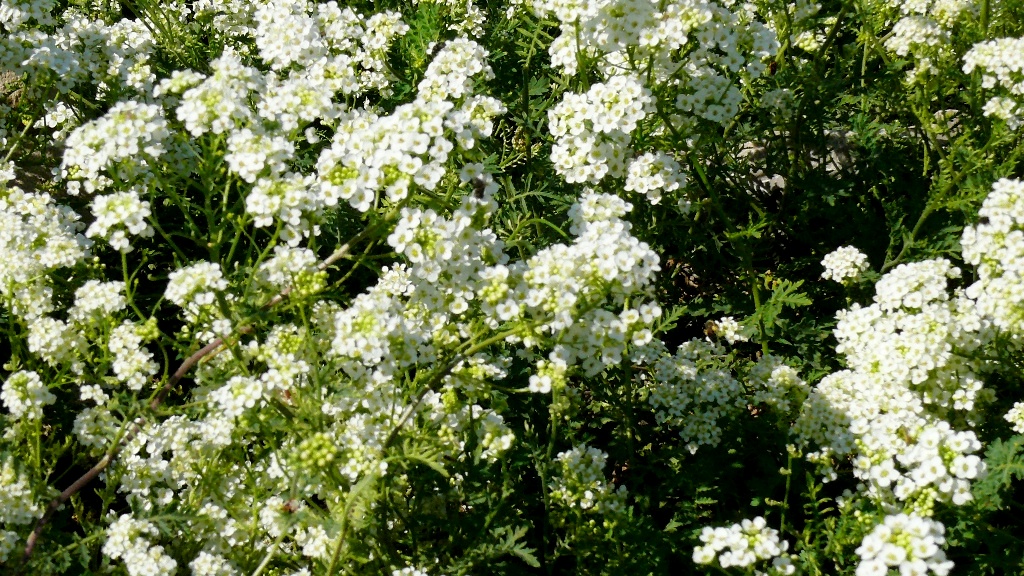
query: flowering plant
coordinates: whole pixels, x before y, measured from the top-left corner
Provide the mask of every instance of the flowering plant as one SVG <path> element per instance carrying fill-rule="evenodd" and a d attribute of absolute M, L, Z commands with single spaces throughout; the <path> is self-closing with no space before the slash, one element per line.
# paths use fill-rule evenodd
<path fill-rule="evenodd" d="M 0 0 L 0 286 L 0 574 L 378 575 L 678 573 L 908 575 L 1021 572 L 1015 486 L 1024 476 L 1024 176 L 1020 166 L 1024 11 L 1011 1 L 572 0 L 324 2 L 281 0 L 208 2 Z"/>

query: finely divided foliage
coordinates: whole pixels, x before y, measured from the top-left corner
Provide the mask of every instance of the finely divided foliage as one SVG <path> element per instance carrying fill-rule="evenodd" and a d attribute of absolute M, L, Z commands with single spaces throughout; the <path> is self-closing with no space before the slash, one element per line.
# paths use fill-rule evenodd
<path fill-rule="evenodd" d="M 570 0 L 326 2 L 290 0 L 159 2 L 0 0 L 0 357 L 0 573 L 231 576 L 679 573 L 909 575 L 1020 573 L 1020 520 L 1005 512 L 1024 473 L 1024 170 L 1024 37 L 1024 13 L 1011 1 Z"/>

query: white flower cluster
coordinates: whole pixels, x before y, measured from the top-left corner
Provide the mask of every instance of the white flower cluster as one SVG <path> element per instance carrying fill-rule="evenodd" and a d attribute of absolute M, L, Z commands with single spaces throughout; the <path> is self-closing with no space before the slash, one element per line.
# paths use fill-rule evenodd
<path fill-rule="evenodd" d="M 668 112 L 661 121 L 671 123 L 672 132 L 694 137 L 698 118 L 725 125 L 738 113 L 743 97 L 739 84 L 747 85 L 767 68 L 764 61 L 778 50 L 779 44 L 774 32 L 758 20 L 752 6 L 706 0 L 651 3 L 645 0 L 604 0 L 583 3 L 575 0 L 528 0 L 521 2 L 541 17 L 553 15 L 559 20 L 560 32 L 549 48 L 552 64 L 570 76 L 577 73 L 579 55 L 595 62 L 605 81 L 593 84 L 585 94 L 566 92 L 561 102 L 549 112 L 549 129 L 556 140 L 551 157 L 558 173 L 570 183 L 597 183 L 607 176 L 615 178 L 627 177 L 627 190 L 647 194 L 652 204 L 659 201 L 662 194 L 682 186 L 684 182 L 677 163 L 664 153 L 654 151 L 631 162 L 627 175 L 626 159 L 634 154 L 630 147 L 633 132 L 639 122 L 657 108 Z M 654 92 L 676 95 L 671 102 L 655 103 Z M 680 209 L 689 210 L 688 202 L 680 202 Z"/>
<path fill-rule="evenodd" d="M 255 278 L 257 284 L 268 288 L 276 294 L 287 288 L 291 288 L 295 292 L 306 295 L 318 292 L 326 285 L 326 273 L 318 268 L 318 259 L 314 251 L 304 248 L 295 248 L 279 245 L 274 248 L 274 256 L 261 264 L 256 273 Z"/>
<path fill-rule="evenodd" d="M 116 104 L 104 115 L 77 128 L 68 136 L 60 173 L 62 178 L 67 179 L 67 193 L 74 195 L 82 190 L 91 193 L 109 188 L 115 181 L 132 182 L 146 179 L 153 168 L 153 164 L 165 151 L 165 141 L 171 137 L 167 122 L 160 107 L 156 105 L 135 101 L 124 101 Z"/>
<path fill-rule="evenodd" d="M 837 249 L 825 256 L 821 262 L 825 270 L 822 274 L 822 278 L 845 284 L 856 282 L 869 268 L 869 263 L 866 255 L 853 246 L 845 246 Z"/>
<path fill-rule="evenodd" d="M 4 0 L 0 5 L 0 25 L 4 26 L 8 31 L 14 31 L 33 22 L 37 25 L 53 25 L 55 21 L 51 13 L 56 2 L 55 0 Z"/>
<path fill-rule="evenodd" d="M 81 374 L 84 368 L 84 363 L 82 357 L 89 344 L 76 325 L 50 317 L 42 316 L 31 319 L 28 324 L 28 345 L 29 351 L 38 356 L 53 368 L 69 368 L 74 374 Z"/>
<path fill-rule="evenodd" d="M 176 118 L 184 123 L 186 130 L 196 138 L 210 131 L 220 135 L 239 127 L 244 127 L 254 121 L 254 115 L 248 103 L 251 94 L 262 88 L 262 77 L 257 69 L 245 65 L 238 53 L 226 49 L 223 54 L 210 62 L 211 75 L 204 78 L 198 72 L 179 77 L 166 89 L 187 88 L 176 110 Z M 202 81 L 193 87 L 188 86 L 196 83 L 202 77 Z"/>
<path fill-rule="evenodd" d="M 223 301 L 230 302 L 235 300 L 235 295 L 226 291 L 228 284 L 218 264 L 207 262 L 198 262 L 187 267 L 171 272 L 165 292 L 165 298 L 183 310 L 183 319 L 190 325 L 183 328 L 183 334 L 194 330 L 197 338 L 202 341 L 209 342 L 217 338 L 226 336 L 232 332 L 233 326 L 231 320 L 224 317 L 224 313 L 219 304 L 218 295 L 222 296 Z"/>
<path fill-rule="evenodd" d="M 661 152 L 644 154 L 629 162 L 625 183 L 624 190 L 645 195 L 651 204 L 658 204 L 665 193 L 671 193 L 681 189 L 685 186 L 687 179 L 679 163 L 672 156 Z M 688 202 L 686 206 L 688 212 Z"/>
<path fill-rule="evenodd" d="M 1011 423 L 1013 431 L 1019 434 L 1024 434 L 1024 402 L 1016 402 L 1011 410 L 1004 415 L 1004 419 L 1010 423 Z"/>
<path fill-rule="evenodd" d="M 294 156 L 294 146 L 284 135 L 277 135 L 258 128 L 254 130 L 247 127 L 230 133 L 227 143 L 227 152 L 224 157 L 230 171 L 237 175 L 243 180 L 251 184 L 256 182 L 258 177 L 266 170 L 272 175 L 280 175 L 286 171 L 288 161 Z"/>
<path fill-rule="evenodd" d="M 75 303 L 68 311 L 69 318 L 79 325 L 86 326 L 92 324 L 101 323 L 117 312 L 125 308 L 127 303 L 124 294 L 124 283 L 119 281 L 102 282 L 98 280 L 89 280 L 75 291 Z"/>
<path fill-rule="evenodd" d="M 725 349 L 719 344 L 706 340 L 694 340 L 681 344 L 674 355 L 669 353 L 660 341 L 653 341 L 649 354 L 651 369 L 650 379 L 645 386 L 648 402 L 655 410 L 656 422 L 677 428 L 688 450 L 694 454 L 701 445 L 716 446 L 722 440 L 724 420 L 742 413 L 747 403 L 742 384 L 732 375 Z"/>
<path fill-rule="evenodd" d="M 912 56 L 917 68 L 909 73 L 908 79 L 912 81 L 925 72 L 931 71 L 939 60 L 951 56 L 953 47 L 951 43 L 952 31 L 959 21 L 974 15 L 978 12 L 978 5 L 975 0 L 886 0 L 887 8 L 897 12 L 900 18 L 894 25 L 885 42 L 885 47 L 890 51 L 900 56 Z"/>
<path fill-rule="evenodd" d="M 19 371 L 10 375 L 4 383 L 0 395 L 4 406 L 15 420 L 24 420 L 33 421 L 42 419 L 44 406 L 52 404 L 57 400 L 56 396 L 50 392 L 37 373 L 33 371 Z"/>
<path fill-rule="evenodd" d="M 783 416 L 788 418 L 792 411 L 798 410 L 811 388 L 799 376 L 798 372 L 793 368 L 783 363 L 782 359 L 767 353 L 761 357 L 751 368 L 747 374 L 747 385 L 754 390 L 750 398 L 751 402 L 771 406 L 777 409 Z"/>
<path fill-rule="evenodd" d="M 273 70 L 265 75 L 243 63 L 241 49 L 229 48 L 211 63 L 212 75 L 208 77 L 192 72 L 179 76 L 170 84 L 162 84 L 162 92 L 176 93 L 186 89 L 176 115 L 196 137 L 208 131 L 220 133 L 249 129 L 256 139 L 263 135 L 261 150 L 276 139 L 277 133 L 291 134 L 301 126 L 320 118 L 331 124 L 346 107 L 333 101 L 334 94 L 341 93 L 352 96 L 371 90 L 387 91 L 391 79 L 387 73 L 386 52 L 391 43 L 409 29 L 394 12 L 383 12 L 367 18 L 348 7 L 343 8 L 333 1 L 315 5 L 300 1 L 282 0 L 255 4 L 228 2 L 197 7 L 197 13 L 208 13 L 222 29 L 254 38 L 261 60 Z M 253 138 L 247 138 L 248 146 L 236 141 L 233 164 L 249 165 L 241 151 L 254 145 Z M 239 171 L 250 182 L 252 170 L 243 170 Z M 250 98 L 255 101 L 256 113 L 249 105 Z"/>
<path fill-rule="evenodd" d="M 205 551 L 201 551 L 189 565 L 193 576 L 238 576 L 241 572 L 236 565 L 223 556 Z"/>
<path fill-rule="evenodd" d="M 626 487 L 621 485 L 616 489 L 606 481 L 604 474 L 608 454 L 591 446 L 581 445 L 560 453 L 556 456 L 557 470 L 552 481 L 550 497 L 560 504 L 569 507 L 609 515 L 623 512 L 627 493 Z"/>
<path fill-rule="evenodd" d="M 130 576 L 148 576 L 156 574 L 173 574 L 177 567 L 176 561 L 167 554 L 162 546 L 152 544 L 145 536 L 160 536 L 156 526 L 145 520 L 136 520 L 129 514 L 124 514 L 111 524 L 106 531 L 107 539 L 102 548 L 103 555 L 115 560 L 122 559 Z"/>
<path fill-rule="evenodd" d="M 312 215 L 317 213 L 320 208 L 316 198 L 309 193 L 315 181 L 314 176 L 291 172 L 279 177 L 266 177 L 258 180 L 246 198 L 246 211 L 254 217 L 254 227 L 270 227 L 277 222 L 285 223 L 281 236 L 290 246 L 296 246 L 305 237 L 309 237 L 310 233 L 316 233 L 312 220 Z"/>
<path fill-rule="evenodd" d="M 784 554 L 788 549 L 789 541 L 780 541 L 778 531 L 768 527 L 764 518 L 759 516 L 751 520 L 746 518 L 740 523 L 725 527 L 704 527 L 699 537 L 703 545 L 695 547 L 692 558 L 696 564 L 710 564 L 716 561 L 719 566 L 724 569 L 732 567 L 750 567 L 762 561 L 772 560 L 772 566 L 767 574 L 787 575 L 795 573 L 795 568 L 790 557 Z"/>
<path fill-rule="evenodd" d="M 984 108 L 984 114 L 1002 119 L 1011 130 L 1016 130 L 1024 121 L 1024 56 L 1024 38 L 1003 38 L 976 43 L 964 56 L 963 72 L 970 74 L 976 70 L 980 71 L 982 79 L 982 87 L 989 90 L 999 87 L 1007 96 L 994 96 L 988 100 Z"/>
<path fill-rule="evenodd" d="M 1019 342 L 1024 336 L 1024 294 L 1021 289 L 1022 279 L 1024 275 L 1024 181 L 1019 180 L 1001 179 L 995 183 L 979 212 L 980 224 L 965 229 L 961 238 L 962 253 L 965 261 L 976 267 L 978 280 L 966 289 L 966 293 L 974 302 L 980 315 L 988 319 L 999 329 L 1014 337 Z"/>
<path fill-rule="evenodd" d="M 186 311 L 187 315 L 193 318 L 197 316 L 202 308 L 213 305 L 216 301 L 216 294 L 227 289 L 228 285 L 224 277 L 219 264 L 207 262 L 199 262 L 175 271 L 170 274 L 165 296 L 169 301 Z"/>
<path fill-rule="evenodd" d="M 142 389 L 152 376 L 156 375 L 159 370 L 159 366 L 153 359 L 153 354 L 143 347 L 144 340 L 140 331 L 140 327 L 129 321 L 126 321 L 112 330 L 107 345 L 108 349 L 114 356 L 112 367 L 117 380 L 127 385 L 129 389 L 137 391 Z"/>
<path fill-rule="evenodd" d="M 101 18 L 93 19 L 81 9 L 66 10 L 58 19 L 48 15 L 44 18 L 47 26 L 53 26 L 53 32 L 48 34 L 36 26 L 7 24 L 0 22 L 0 27 L 8 27 L 8 33 L 0 35 L 0 69 L 13 71 L 19 77 L 24 75 L 29 97 L 50 98 L 36 87 L 46 87 L 54 84 L 60 94 L 65 95 L 83 83 L 96 90 L 96 95 L 102 98 L 120 88 L 146 95 L 154 77 L 149 65 L 150 55 L 155 43 L 144 23 L 134 19 L 123 19 L 109 24 Z M 29 11 L 33 18 L 48 4 L 44 1 L 35 0 L 31 2 L 17 2 L 18 8 L 8 11 L 15 4 L 4 2 L 3 16 L 18 20 L 26 15 L 24 7 L 33 6 Z"/>
<path fill-rule="evenodd" d="M 30 479 L 16 468 L 11 458 L 4 458 L 0 468 L 0 562 L 6 562 L 20 540 L 18 532 L 8 529 L 17 526 L 21 526 L 33 523 L 42 515 L 43 509 L 36 501 L 36 497 L 30 483 Z"/>
<path fill-rule="evenodd" d="M 856 551 L 861 559 L 856 571 L 856 576 L 885 576 L 890 574 L 890 569 L 898 569 L 901 575 L 926 576 L 930 573 L 939 576 L 947 576 L 953 568 L 953 562 L 947 560 L 941 546 L 945 544 L 944 527 L 940 522 L 924 517 L 900 513 L 888 516 L 866 536 Z"/>
<path fill-rule="evenodd" d="M 625 75 L 617 75 L 602 83 L 593 84 L 585 94 L 567 93 L 555 107 L 548 111 L 548 129 L 556 139 L 551 155 L 556 171 L 570 183 L 597 183 L 606 176 L 619 177 L 624 175 L 625 161 L 631 134 L 641 120 L 653 110 L 651 93 L 638 78 Z"/>
<path fill-rule="evenodd" d="M 47 278 L 53 272 L 61 268 L 72 266 L 86 258 L 91 242 L 79 233 L 84 227 L 79 221 L 79 216 L 69 208 L 56 205 L 48 194 L 27 193 L 18 188 L 5 189 L 5 185 L 0 182 L 0 251 L 4 256 L 4 266 L 0 266 L 0 301 L 15 317 L 28 320 L 53 311 L 52 291 Z"/>
<path fill-rule="evenodd" d="M 981 321 L 973 304 L 961 294 L 951 300 L 946 284 L 948 279 L 959 277 L 959 270 L 943 259 L 900 265 L 877 282 L 875 302 L 866 308 L 857 305 L 839 313 L 835 334 L 839 342 L 836 351 L 844 356 L 848 369 L 826 376 L 812 392 L 793 431 L 804 441 L 814 440 L 822 450 L 807 455 L 829 473 L 831 457 L 854 454 L 854 474 L 863 481 L 867 495 L 898 510 L 897 503 L 925 513 L 936 500 L 962 504 L 970 500 L 970 481 L 984 473 L 984 465 L 974 453 L 981 447 L 972 431 L 954 431 L 948 422 L 957 412 L 972 421 L 976 402 L 983 397 L 980 375 L 985 367 L 969 355 L 982 344 Z"/>
<path fill-rule="evenodd" d="M 467 38 L 457 38 L 444 44 L 428 66 L 423 78 L 417 88 L 420 98 L 431 101 L 456 101 L 475 93 L 474 86 L 474 78 L 478 77 L 488 80 L 493 78 L 494 74 L 487 62 L 487 51 L 483 46 Z"/>
<path fill-rule="evenodd" d="M 444 175 L 449 154 L 457 144 L 465 149 L 472 149 L 477 138 L 489 136 L 492 130 L 492 119 L 506 110 L 503 105 L 491 97 L 465 96 L 472 85 L 471 77 L 465 73 L 447 69 L 455 61 L 465 70 L 474 71 L 474 77 L 489 77 L 492 73 L 486 62 L 486 52 L 474 42 L 465 39 L 449 42 L 436 57 L 443 63 L 434 69 L 437 75 L 425 77 L 420 87 L 427 91 L 411 103 L 399 106 L 392 114 L 382 117 L 369 112 L 353 112 L 341 120 L 330 146 L 321 153 L 317 166 L 318 177 L 316 187 L 319 202 L 330 208 L 343 199 L 360 211 L 367 211 L 381 191 L 390 202 L 397 202 L 406 198 L 413 184 L 432 191 Z M 437 97 L 449 94 L 463 99 L 460 106 Z"/>
<path fill-rule="evenodd" d="M 137 190 L 133 189 L 125 192 L 118 192 L 95 197 L 91 205 L 91 209 L 95 219 L 85 233 L 90 238 L 99 237 L 105 239 L 111 247 L 123 253 L 131 252 L 132 247 L 128 238 L 128 234 L 145 238 L 154 236 L 154 230 L 146 220 L 151 214 L 149 202 L 140 199 Z"/>
<path fill-rule="evenodd" d="M 405 568 L 393 570 L 391 576 L 430 576 L 428 572 L 419 568 L 413 567 L 405 567 Z"/>
<path fill-rule="evenodd" d="M 726 316 L 713 323 L 716 333 L 719 337 L 723 339 L 731 345 L 741 342 L 749 341 L 749 337 L 744 333 L 742 327 L 734 317 L 730 316 Z"/>

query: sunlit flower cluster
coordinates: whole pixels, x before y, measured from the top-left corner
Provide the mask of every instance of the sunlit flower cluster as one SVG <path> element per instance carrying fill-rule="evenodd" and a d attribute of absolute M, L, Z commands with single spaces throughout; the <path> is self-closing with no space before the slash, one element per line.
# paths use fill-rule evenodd
<path fill-rule="evenodd" d="M 866 536 L 856 551 L 861 559 L 856 571 L 856 576 L 884 576 L 890 573 L 890 569 L 899 570 L 900 574 L 925 576 L 932 574 L 939 576 L 946 576 L 953 569 L 953 562 L 947 560 L 944 551 L 940 548 L 946 543 L 944 526 L 939 522 L 929 518 L 901 513 L 888 516 Z"/>
<path fill-rule="evenodd" d="M 162 546 L 152 544 L 148 538 L 158 536 L 159 532 L 154 524 L 145 520 L 136 520 L 129 514 L 123 514 L 107 528 L 107 539 L 102 548 L 104 555 L 115 560 L 122 560 L 130 576 L 141 576 L 172 573 L 176 570 L 177 562 L 167 554 Z"/>
<path fill-rule="evenodd" d="M 621 75 L 612 77 L 607 83 L 596 83 L 584 94 L 567 93 L 561 102 L 548 112 L 548 129 L 557 140 L 552 150 L 552 160 L 557 171 L 570 183 L 597 183 L 606 176 L 623 177 L 625 168 L 625 156 L 629 150 L 630 134 L 644 117 L 651 112 L 652 96 L 637 78 Z"/>
<path fill-rule="evenodd" d="M 1003 179 L 996 182 L 979 212 L 980 224 L 964 229 L 961 241 L 964 260 L 976 268 L 978 280 L 967 288 L 966 293 L 976 305 L 978 314 L 1019 341 L 1024 335 L 1024 294 L 1020 289 L 1024 267 L 1024 181 Z"/>
<path fill-rule="evenodd" d="M 486 53 L 471 41 L 452 41 L 436 57 L 441 60 L 433 75 L 424 79 L 419 88 L 426 91 L 412 103 L 399 106 L 391 115 L 382 116 L 369 112 L 353 112 L 342 119 L 330 145 L 322 151 L 317 164 L 317 182 L 318 200 L 330 208 L 343 199 L 360 211 L 367 211 L 380 192 L 391 202 L 399 202 L 407 197 L 413 185 L 433 191 L 445 173 L 445 164 L 456 145 L 466 149 L 473 148 L 477 138 L 489 136 L 492 129 L 492 119 L 505 111 L 500 102 L 490 97 L 463 96 L 478 76 L 485 78 L 492 72 L 483 60 Z M 456 59 L 474 72 L 474 76 L 448 69 L 445 60 Z M 440 99 L 442 95 L 462 96 L 459 107 L 449 100 Z"/>
<path fill-rule="evenodd" d="M 914 0 L 910 1 L 884 0 L 887 7 L 899 16 L 885 42 L 885 47 L 890 51 L 900 56 L 911 56 L 915 63 L 915 68 L 909 72 L 908 79 L 912 81 L 926 73 L 933 72 L 938 61 L 951 57 L 953 48 L 951 41 L 952 33 L 958 22 L 977 13 L 979 4 L 974 0 Z"/>
<path fill-rule="evenodd" d="M 91 193 L 109 188 L 114 182 L 113 177 L 122 182 L 128 181 L 145 180 L 149 172 L 154 169 L 154 164 L 165 151 L 165 141 L 171 137 L 167 122 L 160 107 L 156 105 L 134 101 L 124 101 L 116 104 L 104 115 L 75 129 L 66 139 L 66 149 L 61 166 L 61 176 L 68 180 L 67 189 L 70 194 L 77 194 L 81 190 Z"/>
<path fill-rule="evenodd" d="M 91 241 L 79 232 L 85 227 L 79 221 L 79 216 L 66 206 L 58 206 L 49 195 L 27 193 L 18 188 L 5 189 L 0 183 L 0 250 L 4 254 L 5 262 L 0 268 L 0 298 L 7 309 L 18 318 L 31 319 L 53 311 L 52 290 L 47 279 L 49 274 L 59 269 L 72 266 L 86 258 Z"/>
<path fill-rule="evenodd" d="M 670 155 L 661 152 L 644 154 L 629 162 L 625 183 L 624 190 L 646 195 L 648 201 L 652 204 L 658 204 L 665 193 L 672 193 L 678 191 L 686 185 L 687 178 L 679 163 Z"/>
<path fill-rule="evenodd" d="M 943 259 L 898 266 L 876 283 L 875 303 L 865 308 L 857 305 L 839 313 L 835 334 L 848 368 L 825 377 L 813 391 L 794 430 L 800 438 L 814 440 L 822 450 L 808 455 L 829 471 L 831 457 L 854 454 L 854 474 L 863 481 L 870 497 L 895 505 L 895 501 L 926 514 L 935 500 L 962 504 L 971 499 L 970 482 L 985 472 L 975 452 L 981 447 L 972 431 L 954 431 L 948 422 L 957 412 L 971 419 L 977 404 L 985 395 L 980 377 L 986 367 L 967 355 L 983 343 L 977 330 L 981 323 L 974 306 L 961 295 L 951 300 L 946 281 L 959 276 L 959 270 Z"/>
<path fill-rule="evenodd" d="M 115 356 L 112 366 L 116 379 L 123 383 L 131 390 L 141 390 L 148 380 L 158 372 L 159 368 L 151 353 L 143 347 L 144 339 L 138 326 L 130 322 L 126 321 L 112 330 L 108 342 L 108 350 Z"/>
<path fill-rule="evenodd" d="M 99 237 L 105 239 L 111 247 L 123 253 L 131 252 L 132 248 L 128 235 L 146 238 L 154 236 L 154 230 L 147 220 L 151 214 L 149 202 L 140 199 L 135 189 L 125 192 L 116 192 L 94 198 L 91 207 L 95 220 L 86 231 L 86 236 L 92 238 Z"/>
<path fill-rule="evenodd" d="M 57 398 L 52 394 L 41 380 L 38 374 L 32 371 L 19 371 L 9 376 L 4 383 L 0 395 L 4 405 L 11 417 L 17 420 L 40 420 L 43 415 L 43 408 L 55 402 Z"/>
<path fill-rule="evenodd" d="M 627 158 L 634 155 L 630 146 L 636 125 L 656 109 L 662 112 L 657 121 L 648 122 L 652 131 L 667 130 L 688 135 L 701 119 L 725 125 L 737 114 L 743 98 L 740 87 L 761 76 L 766 68 L 765 60 L 777 51 L 779 43 L 773 31 L 760 22 L 750 5 L 737 6 L 712 1 L 655 3 L 633 0 L 610 0 L 582 3 L 571 0 L 530 0 L 522 2 L 540 16 L 554 15 L 560 23 L 560 34 L 550 46 L 552 64 L 570 75 L 577 73 L 579 57 L 593 59 L 606 78 L 592 85 L 586 93 L 565 92 L 562 101 L 549 111 L 549 129 L 556 139 L 551 158 L 559 174 L 569 183 L 597 183 L 607 176 L 617 178 L 627 176 Z M 626 189 L 646 193 L 653 204 L 659 202 L 663 190 L 669 192 L 684 183 L 677 163 L 661 151 L 636 159 L 629 168 Z M 676 96 L 670 102 L 656 103 L 652 92 L 663 87 Z M 690 204 L 683 202 L 679 206 L 687 211 Z M 649 166 L 656 158 L 661 166 Z"/>
<path fill-rule="evenodd" d="M 982 87 L 990 90 L 998 87 L 1005 95 L 995 95 L 988 100 L 984 108 L 984 115 L 1003 119 L 1011 130 L 1016 130 L 1024 121 L 1024 66 L 1021 56 L 1024 51 L 1024 38 L 1003 38 L 978 43 L 964 55 L 963 71 L 969 74 L 978 69 L 982 79 Z"/>
<path fill-rule="evenodd" d="M 822 265 L 825 269 L 821 276 L 826 279 L 845 284 L 855 282 L 869 269 L 869 263 L 866 255 L 853 246 L 843 246 L 825 256 L 822 261 Z"/>
<path fill-rule="evenodd" d="M 1019 434 L 1024 434 L 1024 402 L 1016 402 L 1010 411 L 1004 415 L 1004 419 L 1010 423 L 1014 431 Z"/>
<path fill-rule="evenodd" d="M 759 562 L 772 560 L 772 565 L 767 574 L 776 575 L 793 574 L 795 569 L 790 558 L 784 554 L 788 549 L 789 541 L 779 540 L 779 531 L 768 527 L 764 517 L 759 516 L 751 520 L 746 518 L 740 523 L 725 527 L 703 527 L 699 539 L 705 544 L 695 547 L 692 558 L 696 564 L 710 564 L 716 562 L 722 568 L 753 566 Z"/>
<path fill-rule="evenodd" d="M 119 281 L 103 282 L 96 280 L 90 280 L 75 290 L 75 303 L 69 310 L 69 318 L 81 325 L 86 325 L 100 323 L 106 320 L 115 313 L 123 309 L 127 304 L 124 293 L 124 283 Z"/>

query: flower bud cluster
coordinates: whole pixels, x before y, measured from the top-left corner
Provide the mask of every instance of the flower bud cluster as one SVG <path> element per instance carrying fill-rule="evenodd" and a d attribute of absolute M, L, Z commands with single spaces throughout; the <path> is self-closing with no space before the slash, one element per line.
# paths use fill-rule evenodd
<path fill-rule="evenodd" d="M 746 518 L 740 523 L 725 527 L 704 527 L 699 537 L 703 545 L 695 547 L 692 558 L 696 564 L 710 564 L 716 562 L 723 569 L 734 567 L 750 567 L 762 561 L 773 560 L 772 566 L 767 574 L 778 575 L 793 574 L 795 569 L 790 558 L 782 555 L 788 550 L 788 541 L 780 540 L 778 531 L 768 527 L 764 518 L 759 516 L 751 520 Z"/>
<path fill-rule="evenodd" d="M 946 576 L 953 569 L 953 562 L 947 560 L 941 546 L 945 544 L 945 527 L 939 522 L 926 517 L 901 513 L 888 516 L 865 537 L 856 551 L 861 559 L 856 571 L 856 576 L 884 576 L 890 573 L 890 569 L 898 569 L 901 574 Z"/>
<path fill-rule="evenodd" d="M 617 514 L 623 512 L 627 495 L 626 487 L 620 485 L 617 490 L 605 480 L 604 471 L 608 457 L 607 453 L 591 446 L 581 445 L 560 453 L 556 457 L 557 470 L 552 481 L 550 497 L 556 502 L 567 507 L 609 515 Z"/>

